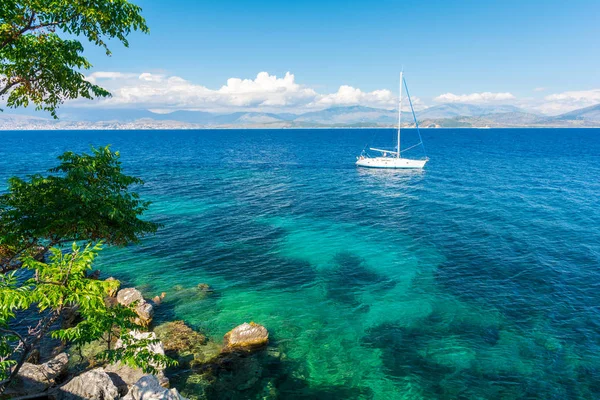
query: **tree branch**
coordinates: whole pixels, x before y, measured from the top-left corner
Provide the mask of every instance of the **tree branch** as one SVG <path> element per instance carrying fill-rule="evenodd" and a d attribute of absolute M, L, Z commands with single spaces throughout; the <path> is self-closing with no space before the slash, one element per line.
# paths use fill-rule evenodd
<path fill-rule="evenodd" d="M 25 26 L 17 32 L 4 40 L 0 45 L 0 49 L 2 49 L 14 41 L 25 33 L 34 31 L 39 29 L 51 27 L 55 27 L 68 22 L 71 20 L 80 16 L 80 14 L 76 14 L 76 15 L 70 18 L 65 20 L 53 21 L 39 24 L 34 26 L 33 23 L 35 21 L 36 13 L 32 11 L 31 16 L 26 26 Z"/>
<path fill-rule="evenodd" d="M 14 35 L 12 35 L 6 38 L 0 45 L 0 49 L 2 49 L 32 28 L 32 25 L 35 19 L 35 15 L 36 15 L 35 11 L 32 11 L 28 23 Z"/>
<path fill-rule="evenodd" d="M 0 96 L 4 96 L 3 95 L 14 86 L 18 84 L 23 82 L 23 79 L 18 79 L 10 83 L 6 83 L 8 84 L 1 90 L 0 91 Z"/>
<path fill-rule="evenodd" d="M 29 27 L 25 32 L 28 31 L 32 31 L 43 28 L 48 27 L 59 26 L 57 25 L 63 24 L 69 22 L 69 20 L 63 20 L 59 21 L 55 21 L 41 24 L 37 24 L 39 25 Z M 74 18 L 77 16 L 73 17 Z"/>
<path fill-rule="evenodd" d="M 35 15 L 36 15 L 35 11 L 32 11 L 30 18 L 26 26 L 19 31 L 19 35 L 21 35 L 28 30 L 31 29 L 33 22 L 35 19 Z"/>
<path fill-rule="evenodd" d="M 9 258 L 1 263 L 0 264 L 1 269 L 0 273 L 6 273 L 21 267 L 21 264 L 13 264 L 17 257 L 27 250 L 32 248 L 36 246 L 39 240 L 35 239 L 34 241 L 16 252 Z"/>
<path fill-rule="evenodd" d="M 34 333 L 33 338 L 30 343 L 24 342 L 23 347 L 23 351 L 20 356 L 15 367 L 11 372 L 8 378 L 0 383 L 0 394 L 2 394 L 10 382 L 15 378 L 32 351 L 46 334 L 53 324 L 57 321 L 61 314 L 63 309 L 62 306 L 48 316 L 41 320 L 38 326 L 42 326 Z"/>
<path fill-rule="evenodd" d="M 10 329 L 0 328 L 0 332 L 6 333 L 17 336 L 18 337 L 20 342 L 25 343 L 25 339 L 22 336 L 22 335 L 15 331 Z"/>

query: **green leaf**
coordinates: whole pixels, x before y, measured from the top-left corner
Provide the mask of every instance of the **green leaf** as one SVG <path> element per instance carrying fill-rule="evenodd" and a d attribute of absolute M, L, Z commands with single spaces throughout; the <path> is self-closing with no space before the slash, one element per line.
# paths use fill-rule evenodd
<path fill-rule="evenodd" d="M 29 255 L 35 255 L 37 246 L 52 246 L 68 241 L 88 241 L 95 242 L 101 240 L 110 245 L 123 245 L 138 242 L 141 236 L 155 232 L 159 225 L 140 219 L 150 203 L 140 200 L 136 193 L 131 191 L 132 187 L 144 183 L 141 179 L 123 174 L 119 156 L 108 147 L 92 148 L 92 154 L 76 154 L 69 152 L 59 156 L 60 164 L 51 170 L 48 176 L 34 175 L 25 180 L 16 177 L 9 180 L 7 193 L 0 196 L 0 237 L 5 247 L 5 257 L 14 254 L 15 249 L 29 249 Z M 56 257 L 61 250 L 55 249 L 51 257 Z M 0 267 L 5 267 L 2 256 L 0 258 Z"/>
<path fill-rule="evenodd" d="M 145 21 L 141 14 L 141 8 L 125 0 L 2 0 L 0 5 L 0 97 L 8 96 L 7 107 L 27 107 L 31 102 L 39 110 L 46 110 L 56 118 L 56 110 L 66 99 L 104 97 L 110 96 L 109 92 L 87 80 L 81 71 L 91 68 L 91 64 L 82 54 L 84 49 L 81 41 L 71 38 L 84 38 L 96 45 L 103 47 L 109 56 L 110 52 L 107 46 L 107 40 L 116 39 L 128 47 L 127 36 L 135 29 L 146 33 L 149 31 Z M 57 32 L 70 37 L 69 39 L 62 38 Z"/>

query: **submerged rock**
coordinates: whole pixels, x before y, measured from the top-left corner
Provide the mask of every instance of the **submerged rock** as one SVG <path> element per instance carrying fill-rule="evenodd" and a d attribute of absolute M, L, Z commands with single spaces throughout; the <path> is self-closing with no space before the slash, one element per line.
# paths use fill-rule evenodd
<path fill-rule="evenodd" d="M 23 364 L 16 377 L 13 383 L 5 392 L 5 394 L 14 397 L 40 393 L 55 385 L 56 379 L 65 373 L 68 365 L 68 357 L 66 353 L 59 353 L 56 357 L 41 365 L 32 364 L 27 362 Z"/>
<path fill-rule="evenodd" d="M 218 376 L 213 389 L 218 393 L 230 391 L 237 392 L 247 390 L 251 388 L 258 383 L 263 373 L 263 369 L 258 359 L 254 357 L 246 357 L 238 353 L 226 356 L 220 360 L 220 367 L 218 372 Z"/>
<path fill-rule="evenodd" d="M 177 387 L 181 394 L 192 400 L 203 400 L 209 398 L 207 393 L 215 381 L 214 375 L 210 372 L 195 373 L 193 372 L 190 374 L 186 374 L 184 380 L 177 383 Z"/>
<path fill-rule="evenodd" d="M 205 336 L 189 327 L 182 321 L 175 321 L 165 323 L 154 328 L 154 332 L 164 345 L 165 353 L 179 362 L 180 366 L 196 366 L 213 361 L 218 357 L 222 349 L 222 345 L 208 340 Z"/>
<path fill-rule="evenodd" d="M 432 338 L 416 351 L 424 358 L 442 366 L 452 368 L 456 370 L 464 370 L 471 367 L 472 362 L 476 360 L 476 351 L 470 347 L 468 342 L 457 336 L 447 336 L 442 338 Z"/>
<path fill-rule="evenodd" d="M 209 296 L 210 295 L 214 292 L 213 290 L 208 284 L 204 283 L 201 283 L 196 286 L 196 289 L 200 298 L 204 298 Z"/>
<path fill-rule="evenodd" d="M 162 292 L 159 297 L 158 295 L 153 298 L 152 297 L 152 301 L 155 305 L 159 305 L 161 304 L 163 299 L 166 297 L 166 293 L 164 292 Z"/>
<path fill-rule="evenodd" d="M 178 392 L 176 388 L 168 389 L 162 387 L 156 377 L 152 375 L 145 375 L 136 382 L 125 397 L 123 397 L 123 400 L 185 400 Z"/>
<path fill-rule="evenodd" d="M 212 287 L 205 283 L 201 283 L 197 285 L 192 287 L 185 287 L 181 285 L 177 285 L 173 286 L 174 296 L 175 299 L 179 299 L 183 298 L 188 299 L 203 300 L 215 293 Z"/>
<path fill-rule="evenodd" d="M 202 345 L 206 343 L 206 337 L 186 325 L 184 321 L 173 321 L 157 326 L 154 330 L 158 338 L 162 341 L 165 351 L 173 351 L 177 352 L 184 351 L 191 351 L 199 345 Z"/>
<path fill-rule="evenodd" d="M 269 335 L 267 329 L 262 325 L 252 322 L 248 323 L 245 323 L 236 327 L 224 335 L 224 339 L 225 351 L 240 350 L 252 351 L 265 346 L 268 344 L 268 339 Z"/>
<path fill-rule="evenodd" d="M 223 348 L 222 344 L 213 341 L 209 341 L 204 345 L 196 348 L 193 354 L 193 359 L 190 364 L 192 367 L 214 362 L 216 361 L 219 356 L 222 352 Z"/>
<path fill-rule="evenodd" d="M 49 397 L 58 400 L 79 400 L 83 399 L 96 400 L 115 400 L 119 395 L 117 388 L 113 383 L 108 374 L 101 368 L 97 368 L 77 376 L 63 386 L 49 393 Z"/>

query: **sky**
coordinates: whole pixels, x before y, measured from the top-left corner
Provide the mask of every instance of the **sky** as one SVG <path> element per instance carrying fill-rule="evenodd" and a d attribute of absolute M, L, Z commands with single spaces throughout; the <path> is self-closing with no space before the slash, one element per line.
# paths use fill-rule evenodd
<path fill-rule="evenodd" d="M 258 110 L 300 112 L 333 106 L 357 104 L 391 109 L 397 106 L 398 72 L 403 68 L 417 109 L 444 103 L 510 104 L 541 113 L 556 114 L 600 103 L 600 0 L 538 0 L 354 1 L 254 1 L 132 0 L 142 7 L 151 34 L 132 33 L 128 49 L 117 42 L 111 43 L 112 56 L 107 58 L 103 51 L 85 42 L 86 54 L 95 67 L 86 73 L 88 79 L 111 90 L 114 97 L 99 102 L 77 101 L 70 105 L 85 107 L 137 108 L 165 112 L 181 109 L 212 111 Z"/>

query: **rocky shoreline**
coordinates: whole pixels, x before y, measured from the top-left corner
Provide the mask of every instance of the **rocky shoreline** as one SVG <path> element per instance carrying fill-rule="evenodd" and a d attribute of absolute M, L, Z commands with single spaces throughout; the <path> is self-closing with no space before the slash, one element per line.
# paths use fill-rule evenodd
<path fill-rule="evenodd" d="M 203 334 L 194 330 L 181 320 L 170 321 L 154 326 L 153 321 L 155 308 L 159 307 L 167 294 L 163 293 L 150 300 L 145 299 L 137 288 L 124 288 L 114 291 L 104 300 L 111 305 L 120 304 L 131 308 L 136 314 L 135 323 L 143 327 L 144 331 L 130 331 L 131 340 L 144 341 L 147 352 L 170 357 L 177 362 L 177 366 L 167 367 L 156 365 L 156 372 L 151 374 L 122 363 L 102 363 L 95 358 L 106 346 L 106 340 L 99 340 L 77 348 L 60 346 L 56 347 L 45 363 L 26 362 L 21 369 L 16 380 L 0 398 L 23 399 L 78 400 L 84 399 L 97 400 L 161 400 L 200 399 L 215 397 L 235 398 L 236 393 L 250 388 L 259 380 L 260 364 L 254 357 L 268 352 L 269 333 L 265 327 L 253 322 L 245 322 L 225 334 L 222 343 L 210 340 Z M 198 284 L 189 294 L 204 298 L 214 293 L 207 284 Z M 114 339 L 112 345 L 117 349 L 124 345 L 122 341 Z M 181 386 L 181 392 L 171 384 L 173 377 Z M 66 319 L 63 324 L 76 320 L 76 310 L 73 315 Z M 265 398 L 276 398 L 274 394 Z"/>

